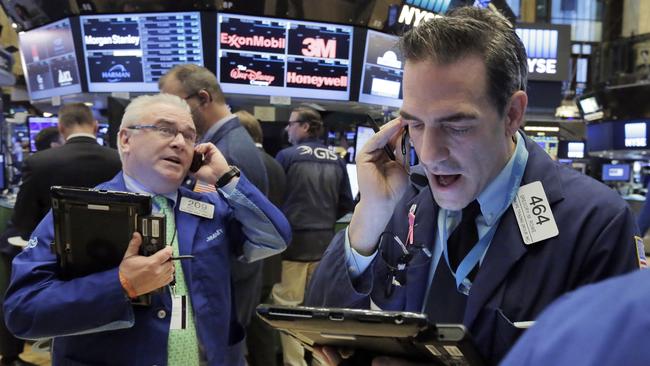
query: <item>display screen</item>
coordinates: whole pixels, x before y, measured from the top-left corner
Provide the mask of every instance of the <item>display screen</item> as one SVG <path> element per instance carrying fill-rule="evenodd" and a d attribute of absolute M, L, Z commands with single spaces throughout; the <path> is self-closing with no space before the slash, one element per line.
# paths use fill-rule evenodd
<path fill-rule="evenodd" d="M 58 126 L 58 117 L 37 117 L 29 116 L 28 119 L 28 125 L 30 145 L 30 151 L 33 152 L 37 151 L 35 144 L 35 138 L 38 133 L 42 130 L 49 127 Z"/>
<path fill-rule="evenodd" d="M 397 48 L 398 37 L 370 30 L 368 30 L 367 34 L 362 75 L 359 96 L 359 102 L 390 106 L 398 108 L 402 106 L 402 81 L 404 61 L 398 46 Z"/>
<path fill-rule="evenodd" d="M 349 100 L 349 90 L 350 64 L 353 27 L 349 26 L 228 14 L 219 14 L 217 25 L 218 42 L 217 73 L 223 92 L 245 94 L 268 95 L 340 100 Z"/>
<path fill-rule="evenodd" d="M 534 141 L 543 149 L 553 158 L 556 158 L 558 155 L 558 151 L 559 139 L 554 136 L 529 136 Z"/>
<path fill-rule="evenodd" d="M 567 145 L 567 157 L 570 158 L 575 158 L 580 159 L 584 158 L 584 154 L 585 146 L 584 142 L 568 142 Z"/>
<path fill-rule="evenodd" d="M 629 181 L 630 177 L 630 166 L 626 164 L 604 164 L 602 168 L 602 181 Z"/>
<path fill-rule="evenodd" d="M 175 65 L 189 63 L 203 66 L 202 42 L 200 16 L 198 12 L 187 12 L 183 13 L 158 13 L 142 14 L 81 16 L 81 24 L 89 92 L 158 92 L 157 83 L 161 76 Z"/>
<path fill-rule="evenodd" d="M 372 127 L 364 126 L 360 126 L 360 125 L 356 127 L 355 155 L 358 152 L 374 134 L 375 133 Z"/>
<path fill-rule="evenodd" d="M 65 19 L 48 25 L 25 32 L 21 32 L 19 39 L 23 68 L 30 98 L 34 100 L 82 92 L 70 21 Z"/>
<path fill-rule="evenodd" d="M 549 24 L 542 25 L 538 24 L 533 25 L 529 24 L 519 24 L 515 30 L 522 42 L 526 50 L 527 55 L 528 75 L 528 80 L 557 81 L 563 81 L 569 79 L 571 27 L 569 25 Z"/>
<path fill-rule="evenodd" d="M 625 147 L 647 147 L 646 126 L 646 122 L 639 122 L 637 123 L 626 123 L 624 127 L 624 143 Z"/>
<path fill-rule="evenodd" d="M 357 173 L 356 164 L 347 164 L 346 167 L 350 185 L 353 199 L 354 198 L 358 195 L 359 189 L 357 177 Z"/>

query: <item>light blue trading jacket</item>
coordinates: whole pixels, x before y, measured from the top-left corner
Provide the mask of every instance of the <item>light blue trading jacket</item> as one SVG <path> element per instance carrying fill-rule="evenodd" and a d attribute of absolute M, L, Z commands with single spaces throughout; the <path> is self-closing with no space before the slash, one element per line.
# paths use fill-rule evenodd
<path fill-rule="evenodd" d="M 14 259 L 11 283 L 4 302 L 5 320 L 9 329 L 19 337 L 31 339 L 54 337 L 52 360 L 54 365 L 166 365 L 168 336 L 171 316 L 171 298 L 168 288 L 161 294 L 153 295 L 151 307 L 133 306 L 125 295 L 119 280 L 117 268 L 66 281 L 59 279 L 60 268 L 50 246 L 54 239 L 51 211 L 36 228 L 26 249 Z M 227 194 L 222 190 L 217 193 L 196 193 L 181 187 L 178 195 L 215 205 L 214 219 L 207 219 L 180 211 L 176 204 L 175 213 L 180 254 L 193 254 L 195 259 L 181 261 L 191 299 L 202 356 L 209 365 L 225 365 L 224 355 L 230 345 L 237 344 L 243 337 L 243 330 L 237 321 L 231 294 L 230 256 L 238 252 L 245 261 L 258 260 L 284 250 L 290 239 L 290 229 L 286 218 L 242 175 L 233 192 Z M 126 190 L 123 176 L 120 172 L 116 177 L 98 188 L 122 191 Z M 234 248 L 235 243 L 243 243 L 243 248 Z"/>

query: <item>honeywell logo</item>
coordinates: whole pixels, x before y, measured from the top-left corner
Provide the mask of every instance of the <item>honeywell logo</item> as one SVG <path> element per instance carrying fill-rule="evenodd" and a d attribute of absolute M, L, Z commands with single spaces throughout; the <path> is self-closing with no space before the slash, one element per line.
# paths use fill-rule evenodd
<path fill-rule="evenodd" d="M 322 86 L 337 87 L 347 87 L 348 83 L 348 76 L 332 77 L 327 77 L 308 75 L 304 75 L 298 74 L 294 72 L 287 72 L 287 82 L 292 84 L 311 85 L 321 88 Z"/>
<path fill-rule="evenodd" d="M 227 45 L 231 47 L 239 49 L 243 46 L 256 47 L 272 49 L 284 49 L 286 42 L 285 38 L 281 38 L 258 36 L 242 36 L 235 34 L 221 33 L 220 38 L 221 45 Z"/>

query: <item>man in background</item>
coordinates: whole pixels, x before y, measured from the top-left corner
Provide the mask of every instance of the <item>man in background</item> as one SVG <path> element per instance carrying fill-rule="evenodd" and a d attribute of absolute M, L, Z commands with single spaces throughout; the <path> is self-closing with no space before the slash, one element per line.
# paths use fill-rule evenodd
<path fill-rule="evenodd" d="M 345 162 L 318 140 L 323 130 L 323 122 L 320 115 L 316 110 L 306 107 L 298 107 L 292 111 L 286 130 L 291 147 L 281 150 L 276 158 L 286 171 L 288 187 L 282 209 L 291 224 L 293 238 L 288 250 L 283 254 L 281 282 L 275 285 L 272 292 L 272 298 L 277 305 L 302 305 L 307 284 L 334 234 L 334 227 L 336 220 L 352 210 L 354 205 Z M 290 336 L 281 335 L 285 365 L 306 365 L 302 346 Z"/>
<path fill-rule="evenodd" d="M 82 103 L 74 103 L 62 106 L 59 111 L 59 128 L 53 127 L 42 130 L 36 137 L 35 142 L 38 152 L 25 159 L 22 166 L 22 179 L 9 226 L 0 239 L 0 255 L 6 276 L 0 276 L 0 294 L 4 303 L 4 294 L 11 272 L 11 261 L 20 249 L 7 243 L 7 239 L 11 237 L 27 240 L 36 226 L 51 207 L 50 186 L 61 185 L 85 187 L 92 187 L 113 177 L 122 167 L 117 151 L 100 145 L 96 142 L 97 122 L 93 116 L 91 109 Z M 7 331 L 3 319 L 0 325 L 0 354 L 2 358 L 1 365 L 27 365 L 17 356 L 23 351 L 24 341 L 16 338 Z M 66 141 L 62 146 L 56 147 L 61 139 L 59 135 Z M 4 317 L 0 308 L 0 316 Z"/>
<path fill-rule="evenodd" d="M 249 112 L 242 110 L 235 113 L 244 127 L 253 139 L 261 155 L 266 169 L 269 186 L 267 197 L 276 207 L 281 207 L 283 202 L 286 184 L 286 177 L 282 166 L 270 155 L 263 150 L 263 132 L 259 121 Z M 254 316 L 247 329 L 247 340 L 248 358 L 250 366 L 276 366 L 276 350 L 279 346 L 277 340 L 279 333 L 272 328 L 259 318 Z M 269 296 L 274 285 L 281 280 L 281 255 L 275 255 L 264 260 L 263 267 L 263 274 L 262 291 L 259 303 L 269 302 Z"/>
<path fill-rule="evenodd" d="M 232 114 L 214 74 L 204 67 L 192 64 L 176 65 L 159 80 L 159 88 L 161 92 L 175 95 L 185 100 L 190 106 L 193 120 L 200 138 L 199 143 L 211 142 L 219 149 L 226 159 L 228 164 L 237 166 L 262 193 L 266 194 L 268 190 L 268 182 L 265 168 L 258 150 L 252 139 L 240 123 L 236 115 Z M 262 283 L 262 262 L 243 263 L 233 257 L 231 263 L 234 296 L 239 320 L 244 327 L 248 325 L 260 298 Z M 233 348 L 233 357 L 238 360 L 243 352 L 243 342 L 239 349 Z M 200 181 L 195 190 L 203 190 Z"/>

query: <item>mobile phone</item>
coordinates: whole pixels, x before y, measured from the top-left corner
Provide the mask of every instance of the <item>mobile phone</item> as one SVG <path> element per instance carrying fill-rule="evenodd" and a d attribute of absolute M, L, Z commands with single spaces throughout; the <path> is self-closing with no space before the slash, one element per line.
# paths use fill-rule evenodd
<path fill-rule="evenodd" d="M 372 126 L 374 132 L 376 133 L 380 131 L 380 128 L 376 121 L 369 115 L 366 115 L 367 119 L 371 122 L 371 128 Z M 388 145 L 385 145 L 383 149 L 391 160 L 396 160 L 394 153 Z"/>
<path fill-rule="evenodd" d="M 197 172 L 204 163 L 204 155 L 195 151 L 193 157 L 189 170 L 193 173 Z"/>

